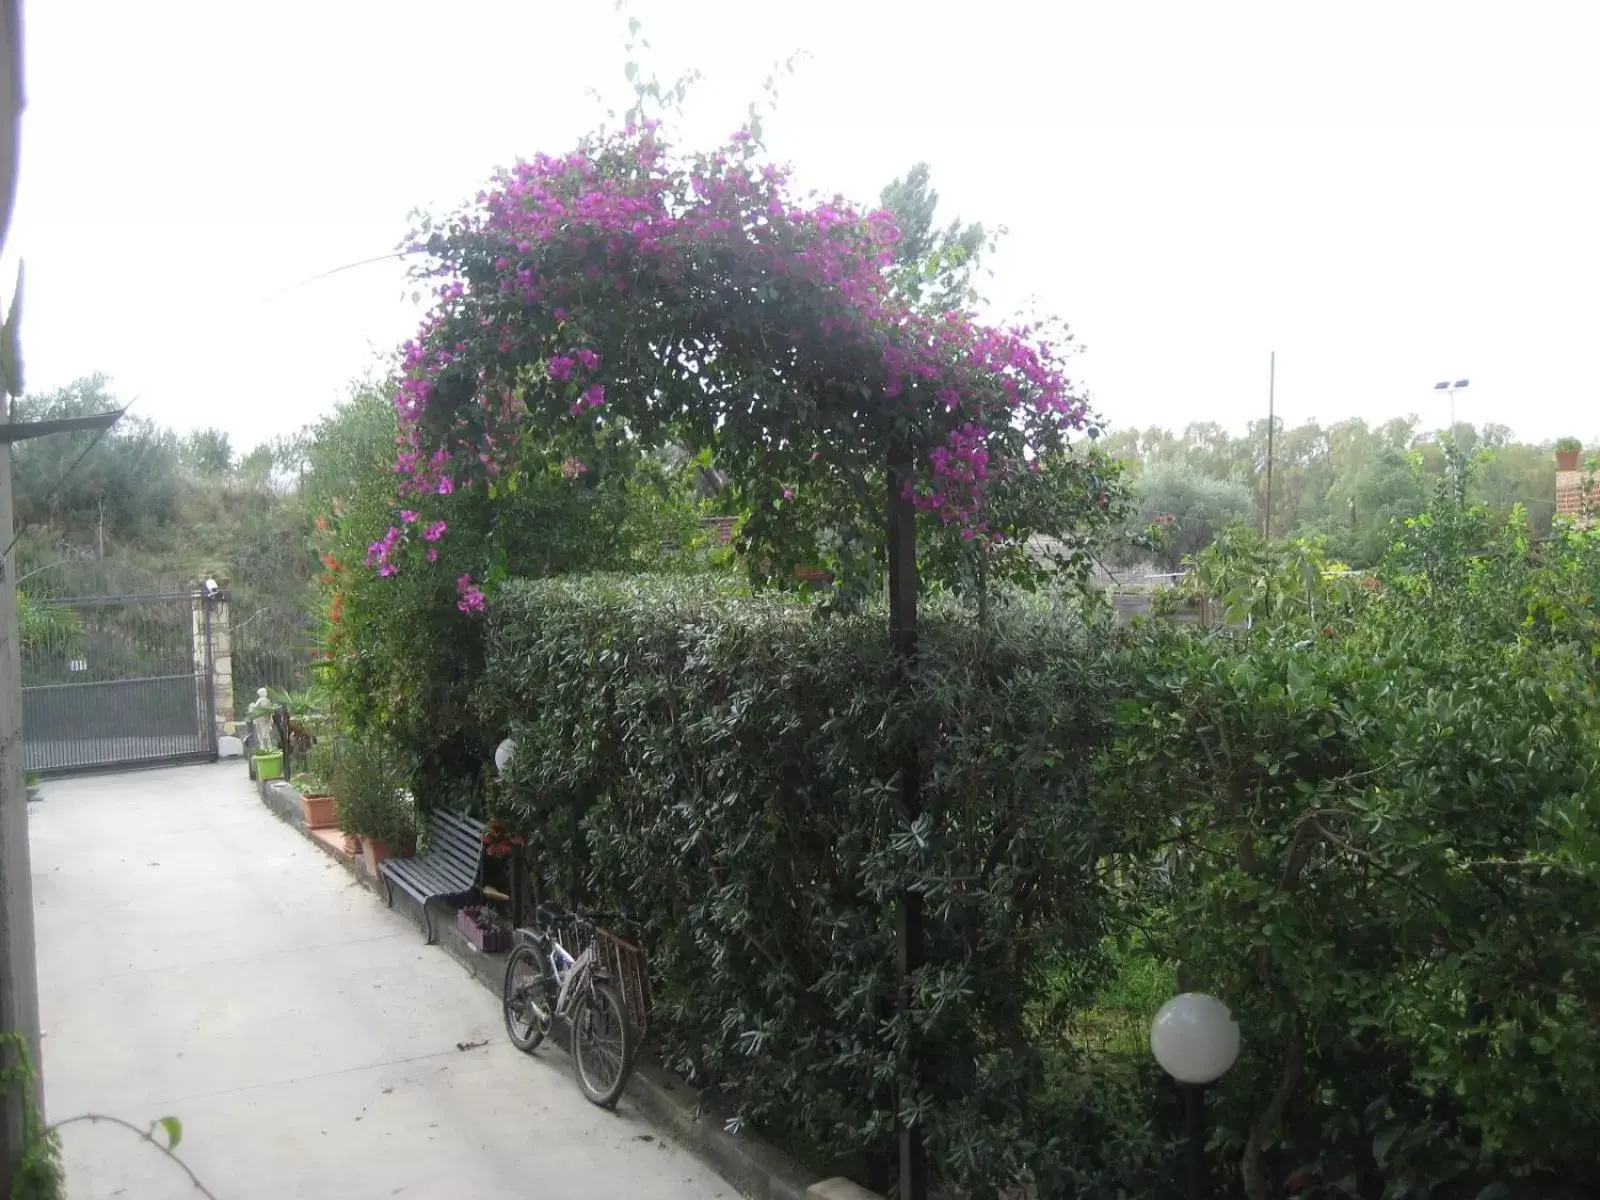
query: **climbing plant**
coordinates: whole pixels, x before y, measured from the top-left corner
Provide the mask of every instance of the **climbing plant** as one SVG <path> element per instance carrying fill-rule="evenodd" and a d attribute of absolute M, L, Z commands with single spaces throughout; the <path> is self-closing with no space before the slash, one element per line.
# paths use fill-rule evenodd
<path fill-rule="evenodd" d="M 404 345 L 397 393 L 399 502 L 388 530 L 368 546 L 368 565 L 387 575 L 440 558 L 439 524 L 472 507 L 494 528 L 494 508 L 556 471 L 571 487 L 594 486 L 661 444 L 710 452 L 741 512 L 744 559 L 757 580 L 786 577 L 793 566 L 825 560 L 848 578 L 872 574 L 881 560 L 886 463 L 897 459 L 896 488 L 961 544 L 1026 543 L 1028 504 L 994 505 L 1006 483 L 1034 475 L 1089 419 L 1063 368 L 1071 338 L 1055 323 L 992 327 L 961 311 L 932 312 L 912 305 L 891 270 L 899 232 L 890 214 L 793 194 L 787 170 L 765 159 L 755 118 L 716 151 L 676 154 L 654 121 L 635 118 L 618 132 L 590 137 L 565 156 L 541 155 L 500 173 L 473 203 L 443 221 L 422 223 L 412 241 L 437 302 L 416 336 Z M 483 590 L 516 569 L 493 536 L 478 562 L 456 580 L 463 612 L 479 608 Z M 1103 509 L 1107 487 L 1079 480 L 1081 510 Z M 1033 563 L 1002 559 L 1025 573 Z"/>

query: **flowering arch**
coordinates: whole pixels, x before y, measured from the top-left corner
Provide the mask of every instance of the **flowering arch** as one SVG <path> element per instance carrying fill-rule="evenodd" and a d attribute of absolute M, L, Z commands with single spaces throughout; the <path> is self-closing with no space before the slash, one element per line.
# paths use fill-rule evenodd
<path fill-rule="evenodd" d="M 910 465 L 901 485 L 916 507 L 970 542 L 1000 539 L 986 507 L 994 487 L 1037 464 L 1086 418 L 1060 367 L 1065 335 L 984 326 L 964 312 L 920 312 L 896 286 L 891 267 L 899 232 L 888 212 L 860 212 L 839 200 L 795 199 L 785 170 L 760 161 L 747 130 L 716 152 L 675 159 L 648 120 L 559 157 L 542 156 L 503 172 L 465 209 L 412 241 L 425 254 L 438 303 L 403 352 L 398 392 L 400 519 L 370 551 L 371 565 L 392 572 L 409 556 L 432 559 L 449 499 L 477 488 L 490 499 L 516 489 L 528 472 L 556 469 L 579 485 L 597 456 L 672 444 L 710 451 L 747 514 L 742 532 L 746 551 L 778 567 L 810 554 L 850 514 L 881 513 L 885 462 L 892 456 Z M 460 608 L 480 608 L 481 594 L 471 577 L 460 580 Z M 870 550 L 879 521 L 855 522 Z"/>

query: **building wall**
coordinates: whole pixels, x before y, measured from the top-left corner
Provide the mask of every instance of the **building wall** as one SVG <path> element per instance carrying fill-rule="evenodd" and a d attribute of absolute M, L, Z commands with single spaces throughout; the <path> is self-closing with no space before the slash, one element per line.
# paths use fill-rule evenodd
<path fill-rule="evenodd" d="M 1581 470 L 1557 471 L 1556 482 L 1556 515 L 1579 519 L 1585 507 L 1583 500 L 1583 483 L 1585 472 Z M 1588 508 L 1592 511 L 1600 507 L 1600 484 L 1590 491 Z"/>

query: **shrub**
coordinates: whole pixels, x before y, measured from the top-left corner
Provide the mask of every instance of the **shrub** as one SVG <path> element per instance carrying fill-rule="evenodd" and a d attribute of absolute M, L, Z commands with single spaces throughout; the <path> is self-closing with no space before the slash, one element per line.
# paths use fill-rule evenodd
<path fill-rule="evenodd" d="M 340 831 L 396 846 L 414 838 L 418 829 L 414 809 L 404 792 L 393 761 L 381 748 L 363 743 L 342 743 L 333 757 L 331 780 Z"/>
<path fill-rule="evenodd" d="M 1119 824 L 1092 802 L 1089 770 L 1109 725 L 1102 660 L 1069 623 L 1019 611 L 982 634 L 959 609 L 927 613 L 915 681 L 906 686 L 880 616 L 816 619 L 807 608 L 703 583 L 597 579 L 513 584 L 499 596 L 490 621 L 487 676 L 477 701 L 487 729 L 509 729 L 519 748 L 497 799 L 501 815 L 530 835 L 559 889 L 607 906 L 630 903 L 649 931 L 668 1064 L 731 1098 L 738 1119 L 806 1139 L 830 1155 L 885 1155 L 891 1144 L 900 1063 L 915 1042 L 923 1064 L 898 1103 L 924 1127 L 937 1173 L 965 1194 L 982 1195 L 1026 1174 L 1060 1137 L 1036 1120 L 1052 1083 L 1030 1010 L 1049 962 L 1062 953 L 1094 960 L 1111 911 L 1099 867 Z M 903 888 L 923 895 L 929 924 L 929 963 L 914 975 L 909 1018 L 896 1014 L 895 894 Z M 924 811 L 908 821 L 897 808 L 899 765 L 921 746 Z"/>
<path fill-rule="evenodd" d="M 1536 550 L 1517 520 L 1503 527 L 1446 502 L 1412 523 L 1381 569 L 1379 591 L 1364 603 L 1333 597 L 1315 572 L 1304 579 L 1317 604 L 1278 606 L 1246 635 L 1160 635 L 1126 659 L 1118 744 L 1105 761 L 1105 787 L 1143 820 L 1148 850 L 1164 844 L 1170 857 L 1136 859 L 1155 945 L 1232 1005 L 1246 1032 L 1242 1061 L 1218 1086 L 1219 1140 L 1231 1187 L 1259 1200 L 1298 1188 L 1329 1196 L 1442 1197 L 1591 1195 L 1600 1184 L 1592 1142 L 1600 1121 L 1600 889 L 1600 776 L 1594 770 L 1600 734 L 1595 694 L 1600 537 L 1572 532 Z"/>

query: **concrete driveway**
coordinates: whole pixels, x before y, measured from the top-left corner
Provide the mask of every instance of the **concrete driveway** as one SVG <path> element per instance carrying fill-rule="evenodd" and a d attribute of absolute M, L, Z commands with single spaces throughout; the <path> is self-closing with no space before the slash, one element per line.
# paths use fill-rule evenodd
<path fill-rule="evenodd" d="M 495 998 L 324 854 L 266 811 L 237 762 L 46 783 L 30 814 L 48 1117 L 54 1121 L 88 1111 L 112 1114 L 141 1125 L 170 1114 L 184 1122 L 180 1154 L 220 1200 L 477 1196 L 649 1200 L 733 1197 L 733 1189 L 681 1149 L 667 1143 L 624 1102 L 616 1115 L 593 1108 L 579 1094 L 566 1054 L 549 1046 L 530 1059 L 508 1045 Z M 79 1124 L 64 1132 L 72 1198 L 148 1200 L 196 1196 L 180 1170 L 124 1130 Z"/>

